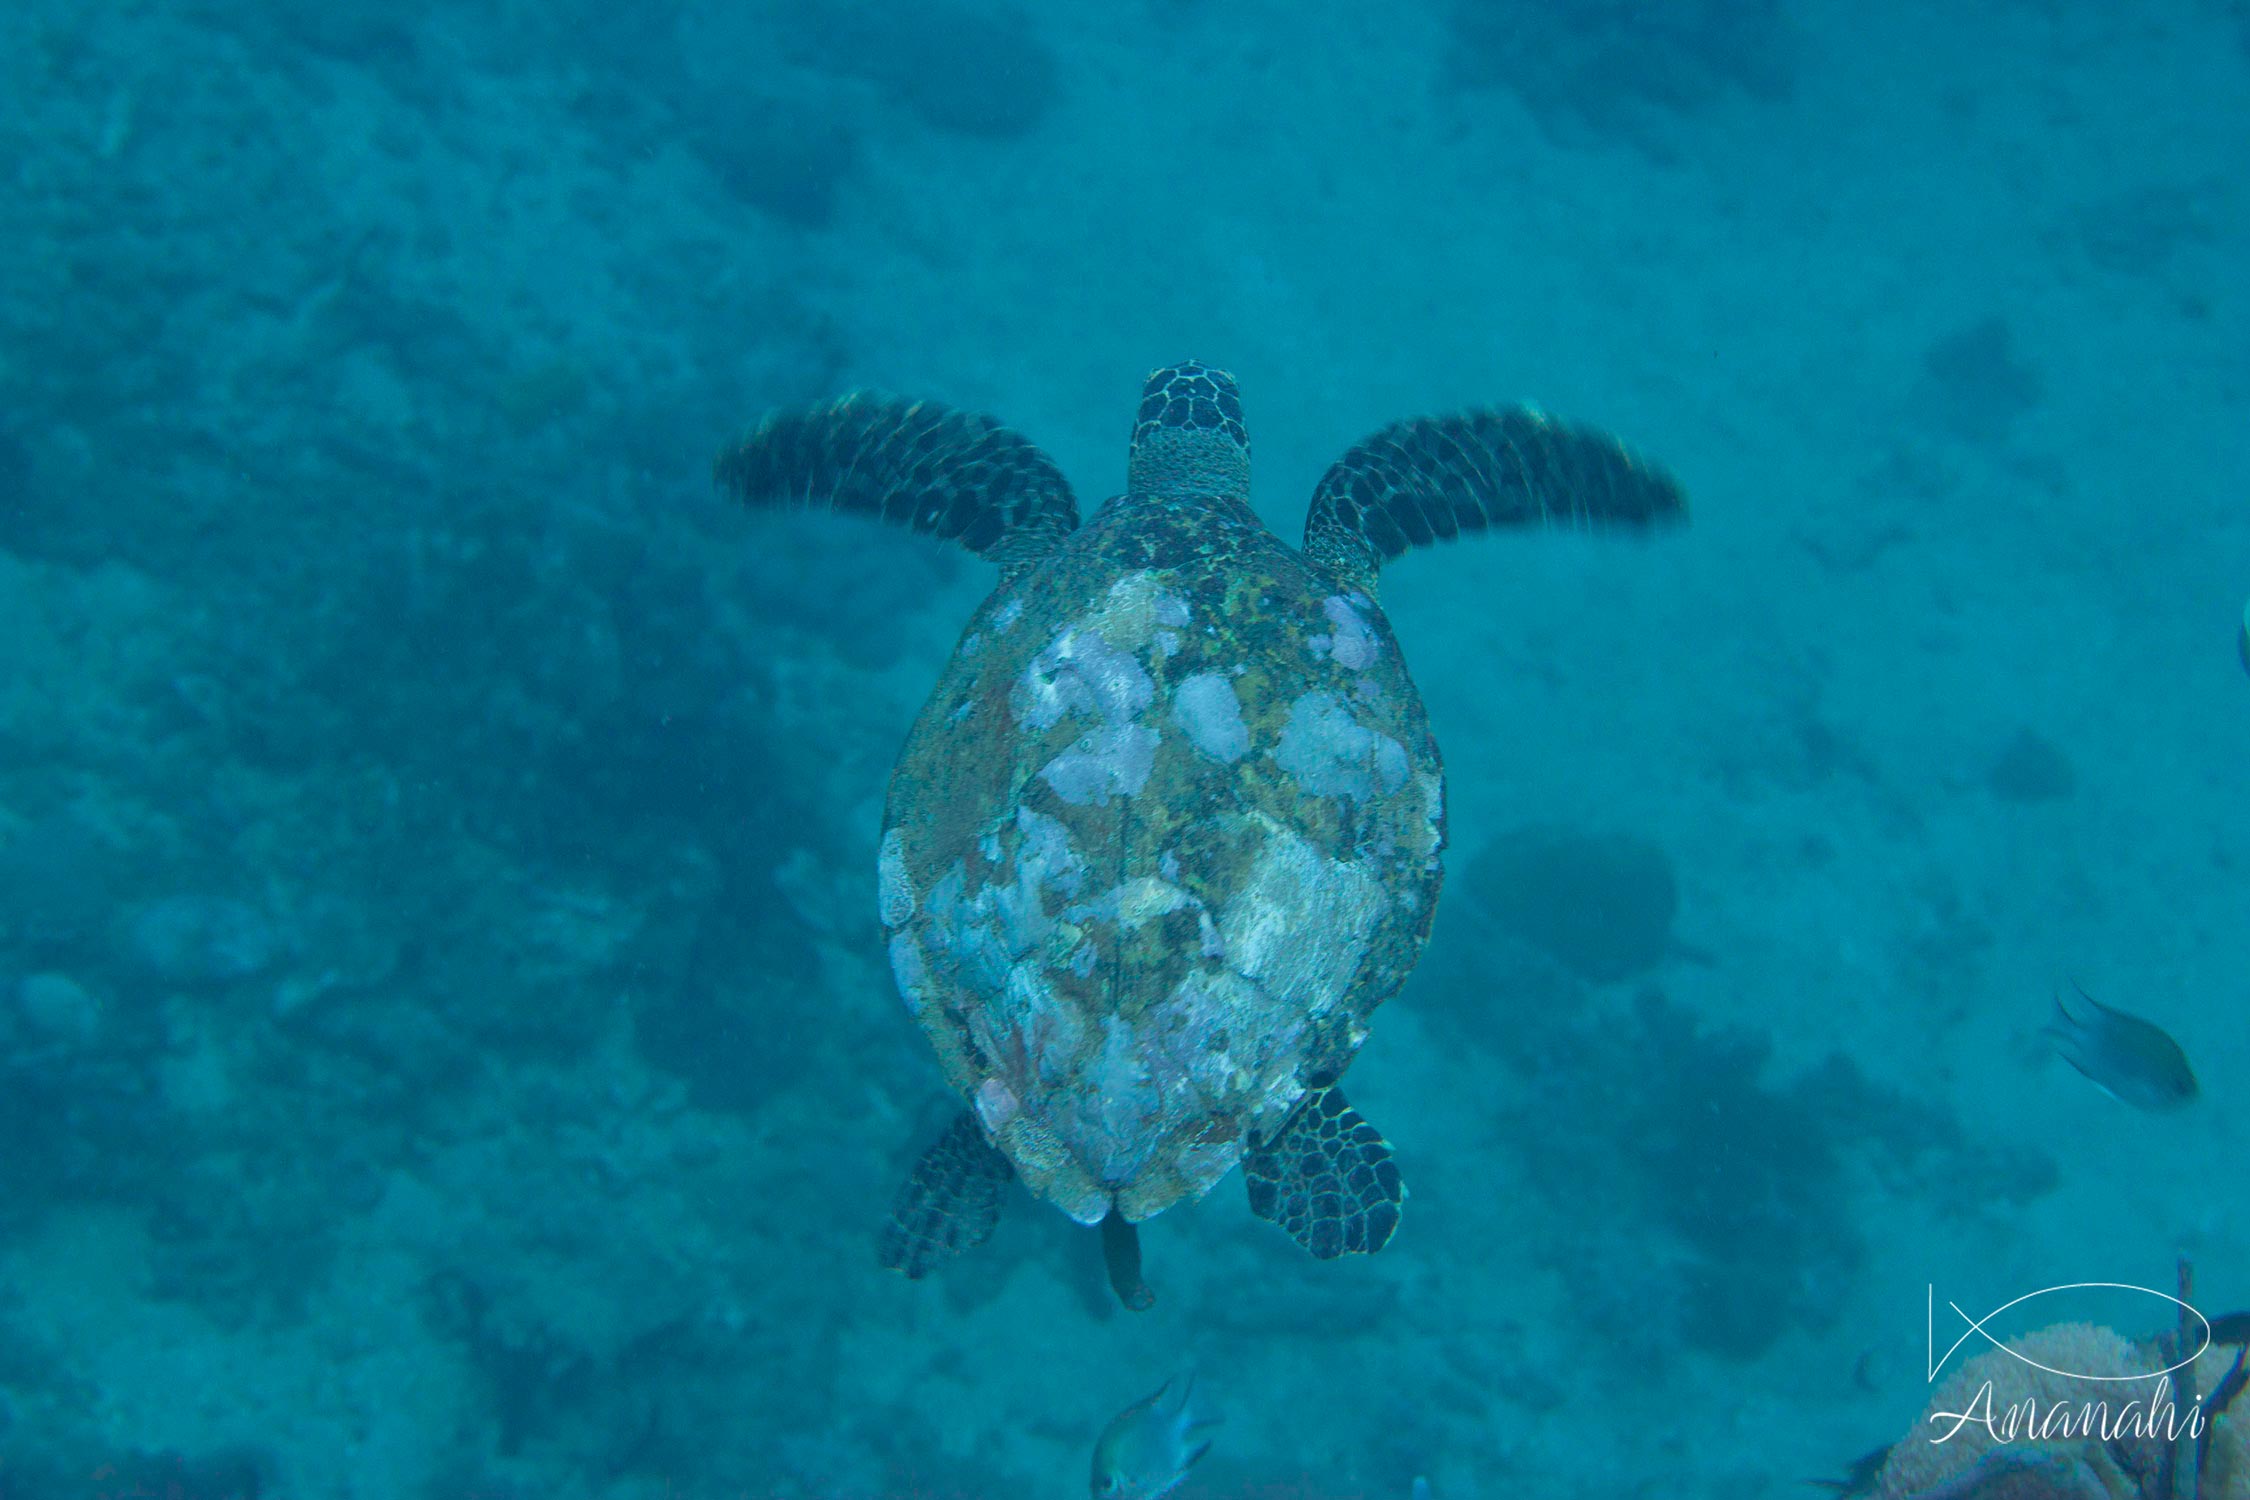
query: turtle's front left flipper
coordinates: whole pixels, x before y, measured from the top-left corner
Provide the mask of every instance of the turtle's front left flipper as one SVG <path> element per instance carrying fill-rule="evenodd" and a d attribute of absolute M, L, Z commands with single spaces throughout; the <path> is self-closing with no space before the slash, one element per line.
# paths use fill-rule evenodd
<path fill-rule="evenodd" d="M 1318 1259 L 1331 1259 L 1346 1253 L 1372 1253 L 1384 1247 L 1399 1224 L 1405 1191 L 1387 1140 L 1345 1101 L 1339 1089 L 1332 1086 L 1310 1092 L 1290 1121 L 1274 1139 L 1252 1146 L 1241 1159 L 1253 1213 L 1279 1225 Z"/>
<path fill-rule="evenodd" d="M 721 486 L 749 505 L 819 507 L 874 517 L 961 545 L 1011 571 L 1032 565 L 1078 527 L 1075 499 L 1065 476 L 1041 449 L 989 416 L 861 392 L 822 406 L 778 412 L 717 460 L 716 477 Z"/>
<path fill-rule="evenodd" d="M 1005 1156 L 989 1143 L 975 1117 L 964 1111 L 917 1162 L 894 1200 L 891 1216 L 879 1240 L 880 1263 L 917 1280 L 957 1254 L 982 1244 L 991 1234 L 998 1220 L 1002 1190 L 1014 1173 Z"/>
<path fill-rule="evenodd" d="M 1641 461 L 1605 432 L 1560 422 L 1528 406 L 1407 420 L 1383 429 L 1348 451 L 1321 479 L 1307 515 L 1305 555 L 1341 582 L 1373 594 L 1377 569 L 1410 549 L 1487 528 L 1541 524 L 1636 527 L 1685 516 L 1684 492 L 1668 472 Z"/>

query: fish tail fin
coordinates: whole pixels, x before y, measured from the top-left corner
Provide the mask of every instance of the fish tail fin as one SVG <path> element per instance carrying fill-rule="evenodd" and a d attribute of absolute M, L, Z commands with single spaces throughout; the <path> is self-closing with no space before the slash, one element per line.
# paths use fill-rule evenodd
<path fill-rule="evenodd" d="M 2074 1009 L 2072 1003 L 2063 999 L 2058 992 L 2056 999 L 2057 1008 L 2073 1025 L 2082 1027 L 2099 1023 L 2105 1018 L 2115 1016 L 2119 1013 L 2095 998 L 2073 978 L 2070 987 L 2077 998 L 2078 1008 Z"/>
<path fill-rule="evenodd" d="M 1179 1441 L 1184 1445 L 1196 1434 L 1223 1425 L 1223 1414 L 1215 1414 L 1195 1401 L 1198 1371 L 1191 1366 L 1168 1383 L 1164 1392 L 1162 1409 L 1167 1413 Z M 1209 1441 L 1205 1440 L 1195 1451 L 1195 1457 L 1209 1447 Z"/>
<path fill-rule="evenodd" d="M 2054 1016 L 2038 1035 L 2052 1053 L 2107 1094 L 2111 1091 L 2089 1051 L 2087 1031 L 2084 1023 L 2071 1013 L 2058 996 L 2056 1000 Z"/>
<path fill-rule="evenodd" d="M 2073 1011 L 2058 988 L 2051 993 L 2052 1009 L 2049 1019 L 2040 1032 L 2041 1037 L 2051 1042 L 2057 1051 L 2067 1057 L 2084 1043 L 2087 1022 Z M 2094 1003 L 2073 980 L 2070 987 L 2090 1004 Z"/>
<path fill-rule="evenodd" d="M 2069 1057 L 2075 1049 L 2077 1038 L 2076 1024 L 2061 999 L 2058 991 L 2051 994 L 2052 1008 L 2042 1024 L 2031 1030 L 2013 1032 L 2010 1045 L 2018 1062 L 2027 1069 L 2037 1068 L 2051 1056 Z"/>

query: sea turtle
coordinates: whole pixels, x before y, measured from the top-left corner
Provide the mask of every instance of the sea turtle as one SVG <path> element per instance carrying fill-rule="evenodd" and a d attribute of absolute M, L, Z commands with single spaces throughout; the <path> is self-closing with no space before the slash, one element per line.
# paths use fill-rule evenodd
<path fill-rule="evenodd" d="M 1419 697 L 1376 597 L 1378 566 L 1412 547 L 1487 527 L 1547 522 L 1641 526 L 1685 513 L 1680 487 L 1606 436 L 1522 407 L 1395 423 L 1345 453 L 1315 489 L 1301 553 L 1269 533 L 1249 506 L 1249 443 L 1233 378 L 1192 360 L 1150 375 L 1133 426 L 1125 490 L 1081 526 L 1070 485 L 1049 456 L 990 417 L 869 394 L 773 415 L 716 465 L 721 486 L 752 505 L 813 505 L 875 516 L 960 544 L 1001 568 L 908 737 L 891 779 L 878 859 L 879 910 L 898 987 L 966 1108 L 911 1170 L 880 1241 L 882 1261 L 914 1278 L 989 1235 L 1009 1176 L 1103 1234 L 1112 1283 L 1128 1306 L 1147 1306 L 1134 1225 L 1243 1168 L 1252 1208 L 1320 1258 L 1381 1249 L 1397 1227 L 1405 1191 L 1388 1144 L 1337 1087 L 1377 1008 L 1409 975 L 1430 932 L 1445 838 L 1441 761 Z"/>

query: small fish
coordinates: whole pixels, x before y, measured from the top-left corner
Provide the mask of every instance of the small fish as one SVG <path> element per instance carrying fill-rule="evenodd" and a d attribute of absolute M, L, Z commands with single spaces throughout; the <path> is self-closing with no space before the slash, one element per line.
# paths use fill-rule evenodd
<path fill-rule="evenodd" d="M 1808 1480 L 1807 1483 L 1836 1492 L 1844 1500 L 1853 1500 L 1873 1493 L 1890 1456 L 1893 1445 L 1886 1444 L 1871 1451 L 1850 1462 L 1842 1478 Z"/>
<path fill-rule="evenodd" d="M 2199 1087 L 2184 1052 L 2173 1038 L 2155 1024 L 2101 1004 L 2074 985 L 2089 1013 L 2076 1016 L 2057 994 L 2054 1018 L 2042 1032 L 2062 1058 L 2110 1096 L 2144 1111 L 2161 1112 L 2182 1107 L 2196 1096 Z"/>
<path fill-rule="evenodd" d="M 1171 1493 L 1209 1449 L 1211 1443 L 1196 1434 L 1217 1424 L 1217 1419 L 1197 1416 L 1191 1408 L 1195 1377 L 1192 1371 L 1171 1379 L 1155 1393 L 1127 1407 L 1108 1423 L 1094 1447 L 1090 1488 L 1095 1500 L 1153 1500 Z"/>

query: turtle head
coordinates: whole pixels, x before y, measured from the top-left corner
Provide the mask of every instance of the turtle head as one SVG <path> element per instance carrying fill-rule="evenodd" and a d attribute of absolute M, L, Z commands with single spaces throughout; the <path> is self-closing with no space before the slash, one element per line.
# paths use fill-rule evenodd
<path fill-rule="evenodd" d="M 1247 502 L 1249 486 L 1249 444 L 1237 387 L 1231 375 L 1192 359 L 1156 370 L 1146 380 L 1129 451 L 1127 490 L 1134 495 L 1221 496 Z"/>

